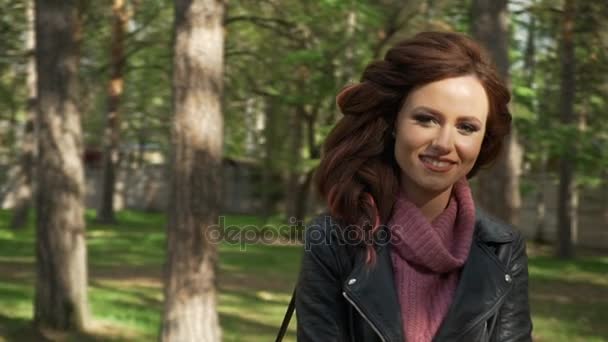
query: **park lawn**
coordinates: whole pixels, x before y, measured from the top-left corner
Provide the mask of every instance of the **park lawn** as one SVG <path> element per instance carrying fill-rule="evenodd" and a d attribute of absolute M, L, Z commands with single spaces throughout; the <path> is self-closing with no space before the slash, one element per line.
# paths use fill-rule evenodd
<path fill-rule="evenodd" d="M 154 341 L 158 333 L 162 309 L 162 284 L 161 280 L 165 243 L 164 235 L 165 221 L 163 214 L 123 211 L 118 214 L 118 226 L 98 225 L 93 220 L 93 213 L 87 212 L 89 265 L 89 297 L 94 323 L 90 333 L 64 336 L 53 335 L 65 341 Z M 219 311 L 224 341 L 268 341 L 273 340 L 286 310 L 297 275 L 301 250 L 299 245 L 274 245 L 223 243 L 220 248 L 219 287 Z M 42 337 L 31 328 L 34 276 L 34 230 L 32 225 L 25 231 L 13 232 L 7 229 L 9 214 L 5 211 L 0 211 L 0 341 L 39 341 Z M 256 224 L 261 225 L 257 218 L 242 216 L 234 217 L 228 216 L 225 223 L 231 225 Z M 286 336 L 286 341 L 295 341 L 295 323 Z"/>
<path fill-rule="evenodd" d="M 93 213 L 87 212 L 90 284 L 89 297 L 94 323 L 88 334 L 59 335 L 47 332 L 58 339 L 69 341 L 155 341 L 159 329 L 162 307 L 162 267 L 164 260 L 164 232 L 165 222 L 163 214 L 123 211 L 118 213 L 118 225 L 110 226 L 93 223 Z M 302 246 L 291 244 L 240 244 L 223 242 L 220 247 L 219 284 L 219 309 L 224 341 L 272 341 L 288 304 L 298 270 Z M 560 261 L 549 256 L 541 249 L 531 247 L 530 268 L 531 303 L 535 328 L 535 341 L 608 341 L 608 327 L 604 324 L 608 317 L 608 256 L 588 255 L 573 261 Z M 39 341 L 42 337 L 31 327 L 34 274 L 34 232 L 32 225 L 24 231 L 14 232 L 7 229 L 8 212 L 0 210 L 0 341 Z M 226 216 L 226 225 L 261 225 L 259 218 L 244 216 Z M 295 341 L 295 320 L 287 336 L 286 341 Z"/>

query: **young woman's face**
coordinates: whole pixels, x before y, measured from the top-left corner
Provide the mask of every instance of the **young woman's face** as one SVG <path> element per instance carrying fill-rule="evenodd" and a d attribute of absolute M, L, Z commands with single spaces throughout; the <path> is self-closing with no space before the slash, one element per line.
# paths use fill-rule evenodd
<path fill-rule="evenodd" d="M 485 131 L 489 105 L 487 95 L 482 85 L 475 76 L 460 76 L 429 83 L 412 91 L 408 96 L 396 120 L 395 135 L 395 158 L 402 172 L 401 177 L 402 185 L 408 190 L 426 193 L 439 193 L 450 189 L 455 182 L 465 176 L 472 169 L 479 154 Z"/>

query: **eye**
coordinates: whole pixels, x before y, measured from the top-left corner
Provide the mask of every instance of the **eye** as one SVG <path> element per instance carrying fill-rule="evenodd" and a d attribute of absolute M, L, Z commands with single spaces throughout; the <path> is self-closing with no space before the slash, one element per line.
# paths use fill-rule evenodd
<path fill-rule="evenodd" d="M 466 135 L 469 135 L 478 131 L 479 131 L 479 129 L 476 125 L 468 123 L 463 123 L 458 126 L 458 129 Z"/>
<path fill-rule="evenodd" d="M 435 123 L 437 123 L 437 119 L 433 116 L 428 114 L 415 114 L 412 119 L 423 126 L 430 126 Z"/>

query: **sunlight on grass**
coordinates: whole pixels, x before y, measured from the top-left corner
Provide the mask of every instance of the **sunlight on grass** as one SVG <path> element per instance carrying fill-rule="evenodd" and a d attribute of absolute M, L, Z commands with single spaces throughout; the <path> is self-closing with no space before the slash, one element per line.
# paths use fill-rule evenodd
<path fill-rule="evenodd" d="M 585 319 L 581 319 L 574 321 L 566 321 L 556 318 L 549 318 L 537 317 L 534 321 L 534 341 L 539 342 L 597 342 L 606 341 L 606 338 L 599 335 L 589 335 L 581 336 L 581 330 L 588 330 L 588 321 Z"/>
<path fill-rule="evenodd" d="M 14 318 L 22 318 L 26 319 L 31 318 L 33 307 L 32 301 L 33 295 L 33 288 L 14 283 L 0 281 L 0 316 L 8 316 Z"/>
<path fill-rule="evenodd" d="M 89 258 L 89 300 L 98 335 L 105 336 L 98 340 L 154 341 L 158 333 L 162 310 L 162 285 L 160 277 L 165 254 L 165 215 L 127 211 L 117 213 L 118 225 L 103 225 L 95 222 L 95 211 L 87 211 L 87 238 Z M 256 244 L 244 245 L 223 243 L 219 246 L 220 256 L 220 278 L 219 309 L 224 341 L 266 341 L 273 340 L 288 303 L 299 264 L 300 250 L 298 246 L 272 246 Z M 32 320 L 32 308 L 34 268 L 34 230 L 32 221 L 26 230 L 13 232 L 6 228 L 7 213 L 3 211 L 0 216 L 0 263 L 4 262 L 13 279 L 6 278 L 7 274 L 0 273 L 0 338 L 11 342 L 14 335 L 3 336 L 3 331 L 17 331 L 18 336 L 27 326 L 27 321 Z M 261 220 L 254 217 L 226 216 L 226 223 L 234 225 L 261 224 Z M 285 341 L 295 341 L 295 321 Z M 124 331 L 117 337 L 109 331 Z M 80 336 L 67 339 L 80 341 Z M 4 330 L 3 325 L 15 325 Z M 25 269 L 15 265 L 28 265 Z M 23 276 L 22 268 L 29 272 Z"/>
<path fill-rule="evenodd" d="M 95 314 L 95 317 L 116 326 L 121 326 L 130 330 L 137 331 L 143 340 L 146 336 L 153 340 L 160 322 L 160 312 L 161 307 L 160 302 L 156 300 L 150 301 L 146 299 L 146 288 L 132 288 L 126 289 L 119 286 L 92 286 L 89 292 L 92 310 Z M 155 293 L 160 291 L 154 290 Z"/>
<path fill-rule="evenodd" d="M 608 262 L 607 258 L 580 258 L 575 261 L 559 260 L 543 256 L 541 257 L 530 258 L 529 268 L 529 272 L 532 277 L 537 278 L 556 279 L 572 281 L 578 281 L 603 286 L 608 286 Z"/>
<path fill-rule="evenodd" d="M 95 324 L 94 334 L 70 336 L 66 341 L 156 341 L 162 314 L 162 267 L 165 256 L 165 216 L 161 213 L 146 213 L 123 211 L 117 213 L 118 225 L 103 225 L 95 222 L 94 211 L 87 211 L 87 236 L 89 260 L 89 300 Z M 286 309 L 297 277 L 302 250 L 300 245 L 267 245 L 259 243 L 229 243 L 225 241 L 219 245 L 220 260 L 218 279 L 219 289 L 218 308 L 224 341 L 243 341 L 262 342 L 274 340 Z M 573 261 L 562 261 L 546 256 L 530 256 L 530 289 L 535 341 L 608 341 L 608 279 L 608 257 L 604 256 L 579 258 Z M 6 211 L 0 211 L 0 341 L 21 341 L 22 334 L 30 335 L 32 314 L 34 274 L 34 230 L 31 218 L 27 229 L 15 232 L 6 229 L 9 216 Z M 263 227 L 262 219 L 251 216 L 230 216 L 225 216 L 225 225 Z M 295 341 L 296 322 L 294 317 L 285 341 Z"/>

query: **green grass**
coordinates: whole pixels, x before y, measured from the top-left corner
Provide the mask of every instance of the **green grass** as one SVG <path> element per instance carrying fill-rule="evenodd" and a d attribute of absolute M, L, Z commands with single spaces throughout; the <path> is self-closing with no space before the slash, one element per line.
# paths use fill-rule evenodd
<path fill-rule="evenodd" d="M 161 214 L 123 211 L 118 213 L 118 224 L 113 226 L 94 223 L 92 211 L 87 213 L 87 235 L 89 259 L 89 298 L 94 324 L 89 333 L 61 335 L 55 337 L 68 341 L 156 341 L 162 310 L 162 285 L 161 280 L 165 243 L 165 217 Z M 272 341 L 286 309 L 297 275 L 302 247 L 295 245 L 232 244 L 223 242 L 220 246 L 219 284 L 219 311 L 224 341 Z M 560 261 L 532 248 L 530 260 L 530 289 L 535 341 L 608 341 L 608 327 L 604 324 L 608 317 L 608 257 L 596 255 L 582 257 L 574 261 Z M 41 341 L 43 336 L 31 327 L 34 274 L 34 231 L 32 221 L 26 230 L 15 232 L 8 230 L 9 212 L 0 211 L 0 341 Z M 263 226 L 262 220 L 254 216 L 227 216 L 224 224 L 244 227 L 248 225 Z M 292 322 L 286 341 L 295 341 L 295 322 Z M 280 232 L 275 224 L 265 228 L 275 234 Z M 250 227 L 246 229 L 261 231 Z"/>
<path fill-rule="evenodd" d="M 574 261 L 559 260 L 545 255 L 532 256 L 529 263 L 531 304 L 536 340 L 543 341 L 608 341 L 608 327 L 605 323 L 608 319 L 608 257 L 603 256 L 590 256 L 579 258 Z"/>
<path fill-rule="evenodd" d="M 58 336 L 66 341 L 148 341 L 155 340 L 158 333 L 162 309 L 162 288 L 161 277 L 165 254 L 165 219 L 163 214 L 122 211 L 117 214 L 118 225 L 102 225 L 95 222 L 93 212 L 87 212 L 87 235 L 89 259 L 89 300 L 95 323 L 90 334 Z M 219 247 L 220 252 L 219 283 L 219 311 L 224 341 L 266 341 L 273 340 L 288 304 L 299 266 L 301 247 L 297 246 L 222 243 Z M 34 274 L 34 230 L 32 221 L 26 230 L 15 232 L 8 230 L 9 213 L 0 210 L 0 341 L 39 341 L 42 337 L 31 327 Z M 262 221 L 256 217 L 238 216 L 227 216 L 225 223 L 237 226 L 252 224 L 262 226 Z M 295 342 L 295 323 L 289 331 L 286 340 Z"/>

